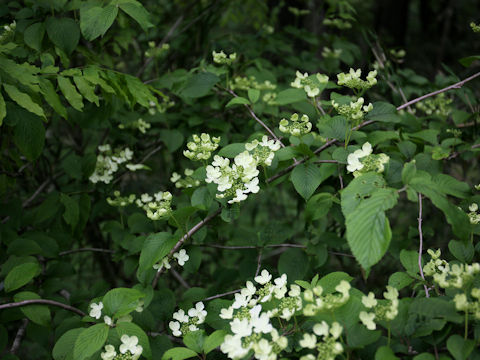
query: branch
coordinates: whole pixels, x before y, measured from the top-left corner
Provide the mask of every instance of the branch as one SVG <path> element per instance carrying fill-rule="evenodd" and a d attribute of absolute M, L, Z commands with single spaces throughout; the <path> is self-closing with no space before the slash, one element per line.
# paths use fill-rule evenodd
<path fill-rule="evenodd" d="M 51 300 L 43 299 L 30 299 L 32 300 L 27 300 L 11 303 L 4 304 L 0 305 L 0 310 L 5 309 L 20 307 L 35 304 L 42 304 L 54 306 L 59 307 L 64 309 L 75 313 L 81 316 L 87 316 L 84 312 L 79 309 L 63 303 Z"/>
<path fill-rule="evenodd" d="M 19 328 L 17 332 L 11 347 L 10 352 L 11 354 L 15 354 L 20 346 L 21 342 L 26 330 L 27 325 L 28 327 L 29 320 L 27 319 L 22 319 L 22 324 Z"/>
<path fill-rule="evenodd" d="M 187 289 L 191 288 L 191 287 L 182 277 L 176 270 L 172 269 L 170 270 L 173 276 L 179 281 L 181 285 Z"/>
<path fill-rule="evenodd" d="M 422 261 L 423 243 L 422 222 L 422 194 L 420 193 L 418 194 L 419 210 L 418 222 L 419 242 L 418 263 L 420 274 L 423 280 L 425 281 L 425 279 L 422 266 Z M 427 287 L 425 283 L 424 286 L 425 291 L 427 299 L 429 296 L 429 292 Z"/>
<path fill-rule="evenodd" d="M 201 301 L 208 301 L 219 298 L 233 294 L 237 293 L 241 291 L 242 290 L 238 289 L 236 290 L 230 291 L 225 293 L 219 294 L 209 297 L 206 298 Z"/>
<path fill-rule="evenodd" d="M 221 213 L 222 208 L 220 207 L 213 213 L 209 215 L 194 226 L 183 236 L 180 239 L 175 245 L 170 252 L 168 256 L 170 257 L 182 246 L 184 242 L 199 230 L 211 220 Z M 158 282 L 160 276 L 164 269 L 161 269 L 163 270 L 157 272 L 154 279 L 152 283 L 152 287 L 155 288 Z"/>
<path fill-rule="evenodd" d="M 453 89 L 458 89 L 462 87 L 465 83 L 470 81 L 474 79 L 479 76 L 480 76 L 480 72 L 477 73 L 461 81 L 449 86 L 444 88 L 427 94 L 410 101 L 398 107 L 397 106 L 397 110 L 401 110 L 402 109 L 425 99 Z"/>
<path fill-rule="evenodd" d="M 77 248 L 79 249 L 75 249 L 63 251 L 59 253 L 59 256 L 69 255 L 70 254 L 82 252 L 92 252 L 111 253 L 115 253 L 115 250 L 98 248 Z"/>

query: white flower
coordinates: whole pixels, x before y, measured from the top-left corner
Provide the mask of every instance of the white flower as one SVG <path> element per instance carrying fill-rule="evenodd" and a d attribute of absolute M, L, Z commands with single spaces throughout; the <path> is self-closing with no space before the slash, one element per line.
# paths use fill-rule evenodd
<path fill-rule="evenodd" d="M 317 343 L 317 339 L 315 335 L 311 334 L 305 333 L 302 340 L 299 341 L 300 346 L 304 348 L 314 349 L 315 348 Z"/>
<path fill-rule="evenodd" d="M 282 274 L 281 277 L 274 279 L 275 287 L 279 288 L 283 288 L 286 285 L 287 281 L 287 276 L 286 274 Z"/>
<path fill-rule="evenodd" d="M 189 318 L 185 313 L 183 309 L 179 309 L 178 311 L 173 313 L 172 318 L 173 316 L 173 319 L 180 321 L 178 322 L 187 323 L 189 320 Z"/>
<path fill-rule="evenodd" d="M 254 193 L 258 193 L 258 192 L 260 189 L 258 185 L 259 181 L 258 177 L 256 177 L 248 183 L 245 184 L 245 186 L 246 190 L 243 192 L 247 193 L 249 192 Z"/>
<path fill-rule="evenodd" d="M 373 292 L 369 292 L 368 296 L 363 296 L 362 298 L 362 302 L 364 306 L 368 308 L 372 308 L 376 306 L 377 304 L 377 300 L 376 300 Z"/>
<path fill-rule="evenodd" d="M 189 255 L 187 254 L 185 249 L 181 249 L 180 251 L 173 254 L 173 257 L 177 259 L 177 261 L 180 266 L 184 266 L 185 262 L 187 262 L 189 259 Z"/>
<path fill-rule="evenodd" d="M 101 355 L 102 360 L 113 360 L 117 354 L 113 345 L 106 345 L 105 348 L 105 352 L 102 352 Z"/>
<path fill-rule="evenodd" d="M 234 303 L 232 304 L 232 308 L 234 309 L 238 309 L 242 307 L 246 307 L 248 305 L 249 299 L 248 297 L 241 293 L 237 293 L 234 295 L 235 299 Z"/>
<path fill-rule="evenodd" d="M 268 360 L 272 359 L 270 356 L 272 352 L 273 349 L 269 342 L 265 339 L 263 338 L 254 345 L 255 357 L 256 359 L 263 360 Z"/>
<path fill-rule="evenodd" d="M 125 334 L 121 336 L 121 341 L 122 343 L 119 348 L 120 352 L 120 353 L 125 354 L 129 350 L 131 354 L 135 354 L 137 351 L 138 338 L 135 336 L 129 336 Z"/>
<path fill-rule="evenodd" d="M 258 277 L 257 275 L 254 279 L 256 282 L 262 285 L 264 285 L 269 282 L 272 278 L 272 274 L 271 276 L 268 271 L 264 269 Z"/>
<path fill-rule="evenodd" d="M 375 315 L 374 313 L 368 313 L 364 311 L 361 311 L 359 315 L 359 318 L 362 323 L 370 330 L 374 330 L 376 329 L 376 325 L 374 321 Z"/>
<path fill-rule="evenodd" d="M 333 322 L 330 328 L 330 333 L 334 339 L 335 339 L 339 338 L 343 330 L 342 326 L 337 322 Z"/>
<path fill-rule="evenodd" d="M 113 326 L 113 322 L 111 318 L 108 316 L 104 316 L 104 320 L 105 324 L 107 324 L 109 326 Z"/>
<path fill-rule="evenodd" d="M 89 313 L 89 316 L 94 317 L 92 318 L 99 319 L 101 316 L 101 311 L 103 308 L 103 303 L 101 302 L 97 303 L 99 304 L 94 303 L 90 304 L 91 309 Z"/>
<path fill-rule="evenodd" d="M 478 209 L 478 205 L 476 203 L 472 203 L 469 207 L 469 211 L 474 212 L 476 212 Z"/>
<path fill-rule="evenodd" d="M 329 327 L 327 323 L 324 321 L 320 322 L 322 323 L 318 323 L 314 325 L 313 330 L 314 333 L 319 336 L 327 336 L 329 331 Z"/>
<path fill-rule="evenodd" d="M 169 323 L 169 327 L 172 331 L 172 334 L 177 337 L 182 335 L 182 334 L 180 330 L 180 323 L 176 321 L 170 321 Z"/>
<path fill-rule="evenodd" d="M 199 319 L 198 323 L 202 323 L 204 320 L 207 314 L 207 311 L 204 310 L 205 306 L 204 306 L 203 302 L 197 302 L 194 308 L 189 309 L 188 314 L 191 317 L 196 317 Z"/>
<path fill-rule="evenodd" d="M 289 291 L 288 295 L 291 297 L 295 297 L 300 296 L 301 292 L 301 290 L 299 286 L 295 284 L 292 284 L 290 287 L 291 290 Z"/>
<path fill-rule="evenodd" d="M 252 332 L 252 327 L 249 322 L 248 319 L 243 319 L 241 320 L 237 318 L 235 318 L 231 323 L 230 321 L 231 330 L 233 333 L 241 337 L 251 336 Z"/>
<path fill-rule="evenodd" d="M 233 307 L 228 307 L 230 308 L 222 308 L 219 316 L 223 319 L 232 319 L 233 317 Z"/>
<path fill-rule="evenodd" d="M 248 352 L 250 348 L 242 348 L 242 340 L 240 336 L 226 335 L 223 342 L 220 347 L 220 348 L 223 353 L 227 354 L 229 358 L 234 359 L 239 359 L 244 357 Z"/>

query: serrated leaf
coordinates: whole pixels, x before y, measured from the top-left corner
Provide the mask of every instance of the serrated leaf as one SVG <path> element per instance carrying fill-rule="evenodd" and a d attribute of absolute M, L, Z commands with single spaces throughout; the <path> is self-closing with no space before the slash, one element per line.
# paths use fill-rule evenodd
<path fill-rule="evenodd" d="M 389 277 L 388 284 L 389 285 L 396 288 L 398 290 L 400 290 L 409 285 L 415 280 L 413 279 L 405 273 L 403 272 L 395 272 Z"/>
<path fill-rule="evenodd" d="M 206 336 L 205 337 L 205 333 L 202 329 L 198 331 L 189 332 L 184 336 L 183 340 L 184 344 L 190 349 L 196 352 L 197 353 L 202 353 L 205 340 Z"/>
<path fill-rule="evenodd" d="M 451 240 L 448 244 L 449 250 L 454 257 L 458 260 L 463 263 L 468 263 L 468 264 L 472 261 L 475 251 L 473 244 L 469 241 L 466 242 L 454 240 Z"/>
<path fill-rule="evenodd" d="M 41 46 L 42 42 L 45 32 L 45 26 L 43 23 L 39 22 L 40 23 L 35 23 L 27 27 L 24 32 L 24 40 L 25 44 L 35 50 L 40 51 L 41 51 Z"/>
<path fill-rule="evenodd" d="M 296 191 L 306 200 L 310 198 L 321 183 L 322 179 L 321 180 L 322 175 L 319 168 L 315 164 L 307 163 L 305 164 L 301 164 L 295 167 L 291 175 L 291 180 L 293 184 Z"/>
<path fill-rule="evenodd" d="M 248 89 L 248 97 L 252 104 L 256 103 L 258 100 L 260 95 L 260 91 L 257 89 Z"/>
<path fill-rule="evenodd" d="M 84 77 L 78 76 L 73 76 L 73 80 L 77 88 L 81 94 L 85 98 L 90 102 L 95 103 L 98 107 L 99 105 L 99 99 L 97 95 L 96 95 L 94 91 L 96 86 L 92 86 L 88 81 L 86 81 Z"/>
<path fill-rule="evenodd" d="M 366 116 L 366 120 L 371 120 L 379 122 L 396 123 L 401 122 L 401 117 L 397 113 L 396 107 L 390 103 L 382 102 L 373 102 L 373 108 Z"/>
<path fill-rule="evenodd" d="M 183 347 L 176 347 L 170 349 L 166 351 L 162 357 L 162 360 L 182 360 L 190 358 L 198 356 L 197 355 L 197 353 L 190 349 Z"/>
<path fill-rule="evenodd" d="M 22 306 L 20 309 L 28 319 L 39 325 L 44 326 L 49 326 L 51 322 L 51 316 L 50 311 L 47 305 L 28 305 L 26 306 Z M 21 292 L 14 295 L 15 302 L 26 300 L 39 299 L 42 298 L 37 294 L 33 292 L 25 291 L 26 292 Z"/>
<path fill-rule="evenodd" d="M 300 249 L 296 248 L 292 248 L 286 250 L 280 257 L 278 263 L 278 270 L 280 274 L 286 274 L 289 281 L 292 282 L 296 280 L 300 280 L 304 278 L 308 270 L 309 265 L 309 261 L 308 257 L 304 251 Z"/>
<path fill-rule="evenodd" d="M 218 153 L 219 156 L 230 158 L 234 158 L 237 155 L 244 151 L 245 151 L 245 144 L 243 143 L 232 143 L 222 148 Z"/>
<path fill-rule="evenodd" d="M 73 359 L 72 350 L 74 346 L 75 342 L 80 334 L 86 329 L 82 328 L 77 328 L 68 331 L 63 334 L 56 342 L 54 347 L 52 351 L 52 356 L 54 360 L 69 360 Z"/>
<path fill-rule="evenodd" d="M 79 218 L 79 209 L 77 201 L 73 200 L 70 196 L 67 195 L 62 193 L 60 196 L 60 200 L 63 205 L 64 205 L 65 209 L 64 214 L 63 212 L 63 217 L 66 223 L 70 225 L 72 229 L 74 229 L 78 222 Z"/>
<path fill-rule="evenodd" d="M 103 36 L 112 25 L 118 13 L 118 6 L 110 4 L 105 7 L 91 6 L 92 7 L 85 6 L 80 9 L 80 25 L 81 31 L 86 40 L 90 41 L 95 39 L 100 36 Z"/>
<path fill-rule="evenodd" d="M 9 118 L 15 119 L 16 125 L 14 129 L 14 142 L 24 156 L 30 161 L 36 160 L 42 153 L 45 141 L 45 128 L 40 118 L 29 112 L 17 107 L 9 107 Z"/>
<path fill-rule="evenodd" d="M 416 168 L 415 161 L 413 161 L 405 163 L 402 172 L 402 181 L 404 185 L 406 185 L 413 179 L 415 175 L 417 170 Z"/>
<path fill-rule="evenodd" d="M 225 105 L 225 108 L 227 108 L 231 107 L 235 105 L 249 105 L 250 103 L 251 102 L 247 99 L 243 97 L 238 96 L 233 98 Z"/>
<path fill-rule="evenodd" d="M 124 78 L 127 85 L 129 91 L 136 103 L 140 103 L 139 104 L 146 108 L 150 108 L 150 102 L 157 103 L 157 99 L 152 93 L 147 85 L 143 84 L 138 78 L 131 76 L 125 74 Z"/>
<path fill-rule="evenodd" d="M 102 323 L 91 326 L 84 331 L 80 333 L 75 342 L 73 349 L 73 356 L 74 360 L 80 360 L 87 359 L 95 353 L 102 348 L 106 341 L 108 336 L 109 327 L 106 323 Z"/>
<path fill-rule="evenodd" d="M 279 105 L 285 105 L 294 103 L 306 100 L 306 95 L 304 89 L 299 89 L 291 88 L 279 92 L 276 98 L 275 99 L 275 103 Z"/>
<path fill-rule="evenodd" d="M 447 350 L 451 353 L 455 360 L 466 360 L 470 354 L 474 350 L 475 342 L 471 340 L 462 338 L 460 335 L 456 335 L 456 334 L 449 337 L 447 341 Z"/>
<path fill-rule="evenodd" d="M 189 78 L 180 93 L 180 96 L 188 98 L 197 98 L 202 97 L 208 94 L 215 84 L 221 80 L 217 75 L 207 72 L 203 72 L 194 75 Z"/>
<path fill-rule="evenodd" d="M 59 115 L 66 119 L 67 117 L 67 112 L 60 99 L 53 85 L 50 80 L 44 78 L 40 78 L 39 84 L 40 90 L 46 101 Z"/>
<path fill-rule="evenodd" d="M 122 11 L 123 11 L 135 20 L 141 26 L 144 31 L 149 30 L 147 29 L 154 26 L 149 19 L 149 14 L 147 10 L 143 6 L 140 2 L 133 0 L 119 0 L 118 5 Z"/>
<path fill-rule="evenodd" d="M 40 105 L 34 102 L 28 94 L 20 91 L 17 87 L 9 84 L 3 83 L 4 88 L 9 97 L 19 105 L 32 113 L 41 117 L 46 118 L 43 110 Z"/>
<path fill-rule="evenodd" d="M 40 271 L 40 265 L 36 262 L 29 262 L 27 263 L 21 264 L 14 267 L 7 275 L 4 281 L 5 292 L 9 292 L 17 289 L 25 285 L 31 281 Z"/>
<path fill-rule="evenodd" d="M 48 36 L 54 45 L 58 47 L 68 55 L 70 55 L 77 46 L 80 38 L 80 31 L 79 27 L 77 23 L 74 19 L 65 17 L 66 18 L 59 18 L 49 17 L 46 22 L 46 28 Z"/>
<path fill-rule="evenodd" d="M 152 234 L 148 236 L 143 245 L 139 261 L 139 273 L 152 268 L 155 263 L 156 263 L 166 256 L 173 247 L 175 245 L 176 241 L 171 234 L 164 232 L 159 232 L 161 233 Z"/>
<path fill-rule="evenodd" d="M 144 293 L 138 290 L 130 288 L 116 288 L 107 292 L 103 298 L 104 311 L 112 316 L 117 319 L 123 316 L 128 314 L 134 310 L 138 307 L 138 300 L 146 296 Z"/>
<path fill-rule="evenodd" d="M 203 350 L 205 354 L 207 354 L 212 351 L 223 343 L 223 341 L 227 333 L 223 330 L 219 330 L 215 331 L 206 338 L 203 345 Z"/>
<path fill-rule="evenodd" d="M 78 93 L 75 87 L 69 79 L 62 76 L 58 76 L 57 79 L 60 89 L 67 100 L 73 108 L 81 112 L 84 106 L 82 99 L 82 96 Z"/>
<path fill-rule="evenodd" d="M 305 210 L 305 216 L 307 221 L 311 221 L 320 219 L 327 215 L 332 205 L 332 194 L 328 193 L 321 193 L 315 195 L 308 200 Z"/>

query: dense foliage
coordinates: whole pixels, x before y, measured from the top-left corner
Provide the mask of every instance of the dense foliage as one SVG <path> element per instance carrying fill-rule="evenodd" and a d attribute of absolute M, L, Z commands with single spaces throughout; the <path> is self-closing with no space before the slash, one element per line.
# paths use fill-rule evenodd
<path fill-rule="evenodd" d="M 411 21 L 402 34 L 385 20 L 386 3 L 350 0 L 306 1 L 246 1 L 26 0 L 0 4 L 0 149 L 0 351 L 4 359 L 228 359 L 456 359 L 480 359 L 480 228 L 479 119 L 477 56 L 480 26 L 471 16 L 480 9 L 474 1 L 458 1 L 440 9 L 437 3 L 410 0 L 398 13 Z M 429 16 L 446 21 L 440 42 L 427 43 L 431 34 L 422 21 Z"/>

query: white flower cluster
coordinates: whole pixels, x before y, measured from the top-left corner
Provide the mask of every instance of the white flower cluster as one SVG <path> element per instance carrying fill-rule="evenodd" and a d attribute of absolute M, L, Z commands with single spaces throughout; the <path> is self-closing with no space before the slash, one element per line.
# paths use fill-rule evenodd
<path fill-rule="evenodd" d="M 260 90 L 272 90 L 276 89 L 276 85 L 267 80 L 261 83 L 258 82 L 254 76 L 245 77 L 237 76 L 233 80 L 229 82 L 229 85 L 232 90 L 238 89 L 241 90 L 255 89 Z"/>
<path fill-rule="evenodd" d="M 290 121 L 284 118 L 280 120 L 279 127 L 280 131 L 284 133 L 290 134 L 294 136 L 300 136 L 306 134 L 310 132 L 312 128 L 312 124 L 309 120 L 309 117 L 305 114 L 300 117 L 296 112 L 290 116 Z"/>
<path fill-rule="evenodd" d="M 363 120 L 365 115 L 373 109 L 373 106 L 370 102 L 368 105 L 364 105 L 364 97 L 359 97 L 357 101 L 352 101 L 348 104 L 341 105 L 334 100 L 331 101 L 333 107 L 334 107 L 338 114 L 344 116 L 347 120 L 349 122 L 354 126 L 358 124 Z"/>
<path fill-rule="evenodd" d="M 173 335 L 178 337 L 183 335 L 183 336 L 190 332 L 199 330 L 198 325 L 203 323 L 207 315 L 203 302 L 197 302 L 194 308 L 189 309 L 187 313 L 182 309 L 180 309 L 172 315 L 175 321 L 169 321 L 169 327 L 171 330 Z"/>
<path fill-rule="evenodd" d="M 261 143 L 256 139 L 249 143 L 245 143 L 245 149 L 250 152 L 257 163 L 257 165 L 264 166 L 271 166 L 274 156 L 275 151 L 279 150 L 281 145 L 278 141 L 268 139 L 268 136 L 264 135 L 262 138 Z"/>
<path fill-rule="evenodd" d="M 181 249 L 180 251 L 173 254 L 173 258 L 175 258 L 176 259 L 179 266 L 184 266 L 185 263 L 189 260 L 189 256 L 186 251 L 185 249 Z M 153 265 L 153 268 L 158 271 L 160 271 L 164 268 L 168 270 L 169 269 L 171 268 L 171 264 L 170 264 L 168 256 L 166 256 L 158 263 Z"/>
<path fill-rule="evenodd" d="M 97 157 L 95 169 L 93 173 L 89 178 L 92 183 L 103 182 L 106 184 L 110 183 L 113 179 L 113 174 L 118 171 L 120 165 L 126 163 L 126 168 L 132 171 L 145 168 L 144 164 L 136 164 L 128 163 L 133 157 L 133 152 L 128 147 L 122 150 L 112 151 L 111 146 L 107 144 L 98 146 L 99 155 Z"/>
<path fill-rule="evenodd" d="M 101 353 L 101 360 L 137 360 L 141 355 L 143 351 L 143 347 L 138 344 L 138 338 L 135 336 L 130 336 L 123 334 L 120 339 L 122 343 L 119 347 L 119 353 L 118 355 L 113 345 L 106 345 L 104 348 L 105 351 Z"/>
<path fill-rule="evenodd" d="M 333 360 L 344 351 L 341 342 L 337 341 L 340 337 L 343 330 L 342 326 L 337 322 L 333 322 L 330 327 L 324 320 L 320 323 L 318 323 L 313 326 L 313 333 L 315 334 L 304 333 L 303 337 L 299 342 L 300 346 L 307 349 L 317 349 L 317 355 L 310 354 L 300 357 L 300 360 L 315 360 L 319 359 L 324 360 Z M 319 343 L 317 336 L 323 338 Z"/>
<path fill-rule="evenodd" d="M 446 97 L 445 93 L 442 93 L 432 98 L 429 98 L 415 104 L 416 108 L 422 111 L 427 115 L 431 115 L 448 116 L 452 110 L 450 105 L 454 99 Z"/>
<path fill-rule="evenodd" d="M 212 55 L 214 63 L 221 64 L 231 65 L 236 59 L 236 53 L 232 53 L 228 55 L 223 52 L 225 51 L 221 50 L 220 52 L 212 51 Z"/>
<path fill-rule="evenodd" d="M 436 251 L 431 250 L 433 249 L 428 249 L 427 252 L 430 256 L 431 257 L 430 261 L 426 264 L 425 264 L 423 268 L 423 272 L 425 276 L 432 276 L 437 273 L 441 273 L 445 271 L 446 267 L 448 264 L 448 262 L 440 258 L 441 254 L 441 250 L 439 249 Z"/>
<path fill-rule="evenodd" d="M 194 170 L 186 168 L 184 172 L 185 178 L 183 178 L 183 180 L 181 175 L 173 171 L 170 181 L 175 184 L 176 188 L 190 188 L 195 187 L 200 185 L 200 181 L 192 177 Z"/>
<path fill-rule="evenodd" d="M 145 134 L 147 130 L 151 128 L 151 124 L 145 121 L 141 118 L 138 119 L 130 122 L 126 124 L 120 124 L 119 123 L 118 128 L 123 129 L 129 128 L 138 130 L 143 134 Z"/>
<path fill-rule="evenodd" d="M 318 73 L 314 75 L 309 75 L 306 71 L 303 75 L 300 71 L 296 71 L 296 77 L 294 81 L 290 85 L 295 88 L 304 89 L 308 97 L 314 98 L 319 95 L 328 82 L 329 76 Z"/>
<path fill-rule="evenodd" d="M 469 301 L 467 294 L 463 293 L 455 295 L 454 299 L 455 305 L 457 310 L 473 314 L 475 319 L 480 320 L 480 288 L 472 288 L 470 293 L 472 299 Z"/>
<path fill-rule="evenodd" d="M 230 320 L 230 329 L 233 334 L 227 335 L 219 349 L 231 359 L 243 358 L 252 350 L 256 359 L 263 360 L 275 360 L 280 352 L 287 347 L 288 341 L 286 337 L 280 335 L 270 322 L 271 318 L 277 316 L 288 321 L 294 314 L 302 308 L 299 285 L 292 285 L 287 297 L 287 278 L 286 273 L 272 281 L 272 276 L 267 270 L 263 270 L 260 275 L 254 278 L 255 282 L 261 286 L 257 289 L 253 282 L 247 281 L 246 288 L 235 294 L 235 299 L 230 307 L 222 309 L 220 313 L 221 318 Z M 276 307 L 272 310 L 262 312 L 262 303 L 268 302 L 273 298 L 280 301 Z"/>
<path fill-rule="evenodd" d="M 140 198 L 136 199 L 135 203 L 138 207 L 143 209 L 146 213 L 147 217 L 152 220 L 157 220 L 167 218 L 171 214 L 172 208 L 171 210 L 172 194 L 167 191 L 164 192 L 160 191 L 152 195 L 146 193 L 142 194 Z"/>
<path fill-rule="evenodd" d="M 340 56 L 343 50 L 341 49 L 333 49 L 333 50 L 327 47 L 324 47 L 322 51 L 322 56 L 325 58 L 338 59 Z"/>
<path fill-rule="evenodd" d="M 14 21 L 8 25 L 4 25 L 3 28 L 4 32 L 0 35 L 0 42 L 3 42 L 9 38 L 9 37 L 14 35 L 16 28 L 16 21 Z"/>
<path fill-rule="evenodd" d="M 349 300 L 351 285 L 347 281 L 343 280 L 335 287 L 335 292 L 322 295 L 323 291 L 322 286 L 318 285 L 313 288 L 313 290 L 308 289 L 304 291 L 303 297 L 306 303 L 303 309 L 303 314 L 306 316 L 315 316 L 317 312 L 325 310 L 332 310 L 342 306 Z"/>
<path fill-rule="evenodd" d="M 390 321 L 396 318 L 398 314 L 398 308 L 399 302 L 398 298 L 399 294 L 397 289 L 388 285 L 386 287 L 387 291 L 383 293 L 384 298 L 389 301 L 379 303 L 375 297 L 374 292 L 371 292 L 366 296 L 362 296 L 362 304 L 372 312 L 361 311 L 359 314 L 360 321 L 370 330 L 376 330 L 375 318 L 378 321 Z"/>
<path fill-rule="evenodd" d="M 199 137 L 196 133 L 192 137 L 193 141 L 187 143 L 188 150 L 184 150 L 183 155 L 193 161 L 208 160 L 211 156 L 212 152 L 216 150 L 220 141 L 220 137 L 210 137 L 210 134 L 202 133 Z"/>
<path fill-rule="evenodd" d="M 468 215 L 470 223 L 474 225 L 479 224 L 480 222 L 480 214 L 478 211 L 478 204 L 474 203 L 473 203 L 469 206 L 469 210 L 470 212 L 466 215 Z"/>
<path fill-rule="evenodd" d="M 353 70 L 355 69 L 350 68 L 349 73 L 341 73 L 337 74 L 338 83 L 336 84 L 345 86 L 352 89 L 360 90 L 364 90 L 368 89 L 377 83 L 376 75 L 377 77 L 377 71 L 375 70 L 369 72 L 366 78 L 366 81 L 361 79 L 361 69 Z"/>
<path fill-rule="evenodd" d="M 135 194 L 131 194 L 128 196 L 123 196 L 122 198 L 120 191 L 117 190 L 113 192 L 114 198 L 112 199 L 111 197 L 107 197 L 107 203 L 112 206 L 121 207 L 125 207 L 135 202 L 136 197 Z"/>
<path fill-rule="evenodd" d="M 372 148 L 371 143 L 367 142 L 363 144 L 361 149 L 356 150 L 348 155 L 347 160 L 347 172 L 353 172 L 354 178 L 364 173 L 374 171 L 380 173 L 384 171 L 385 164 L 389 163 L 389 158 L 385 153 L 377 154 L 372 154 Z"/>

